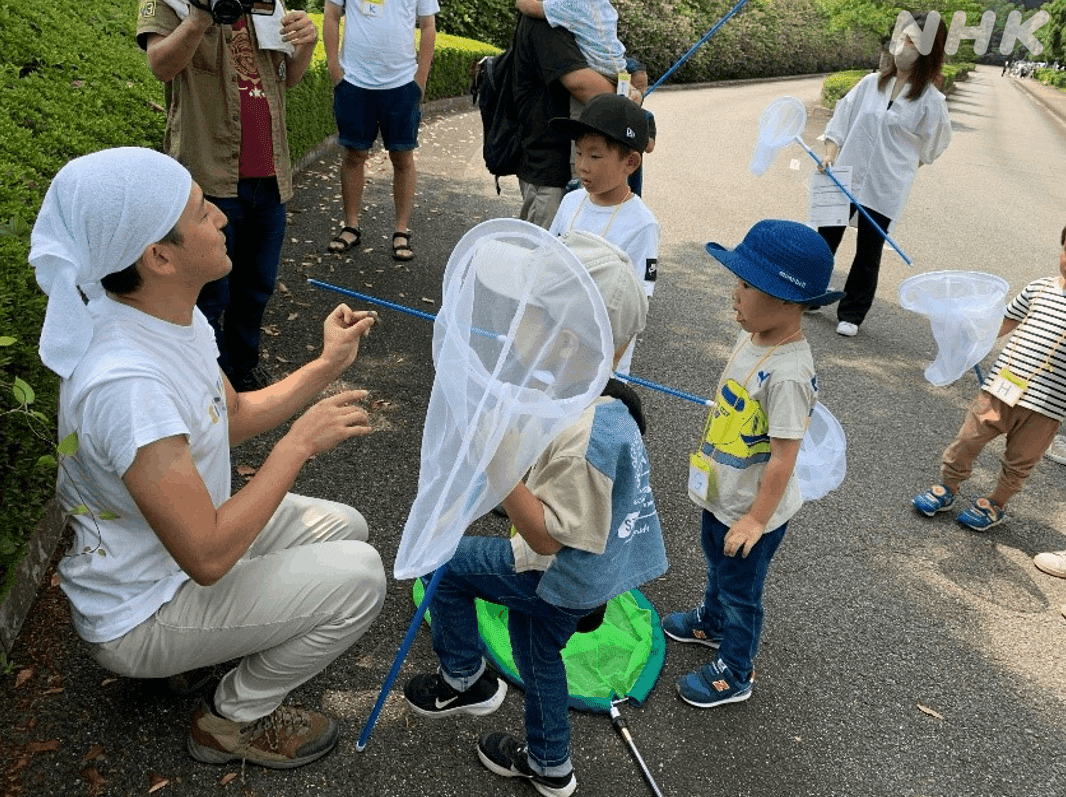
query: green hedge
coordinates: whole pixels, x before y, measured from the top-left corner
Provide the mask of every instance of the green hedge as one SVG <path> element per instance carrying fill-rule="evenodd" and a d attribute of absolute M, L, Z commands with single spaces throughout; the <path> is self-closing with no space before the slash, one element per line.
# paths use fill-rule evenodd
<path fill-rule="evenodd" d="M 1066 90 L 1066 71 L 1061 71 L 1048 68 L 1035 70 L 1033 77 L 1043 84 Z"/>
<path fill-rule="evenodd" d="M 823 81 L 822 98 L 822 105 L 828 109 L 833 111 L 838 100 L 843 96 L 866 75 L 870 74 L 870 70 L 847 70 L 830 75 Z M 942 91 L 947 92 L 956 80 L 963 80 L 976 66 L 971 63 L 952 63 L 943 65 L 944 84 Z"/>
<path fill-rule="evenodd" d="M 878 43 L 875 35 L 861 31 L 829 32 L 828 21 L 815 0 L 752 0 L 670 79 L 674 84 L 737 78 L 825 72 L 851 66 L 875 63 Z M 736 4 L 736 0 L 613 0 L 619 15 L 619 36 L 629 52 L 647 64 L 652 81 L 662 74 Z M 449 0 L 441 3 L 440 26 L 452 32 L 480 39 L 505 48 L 512 38 L 515 17 L 514 0 Z"/>
<path fill-rule="evenodd" d="M 52 430 L 58 381 L 40 362 L 36 350 L 45 302 L 27 263 L 28 239 L 24 234 L 35 217 L 45 191 L 56 171 L 67 161 L 86 152 L 119 145 L 154 146 L 160 139 L 164 115 L 153 107 L 161 101 L 161 88 L 151 75 L 133 37 L 133 9 L 128 0 L 55 0 L 41 4 L 21 1 L 0 3 L 0 132 L 0 221 L 12 234 L 0 236 L 0 336 L 16 337 L 16 345 L 0 348 L 0 440 L 0 467 L 4 474 L 0 500 L 0 596 L 6 593 L 30 532 L 34 529 L 54 485 L 55 472 L 32 467 L 51 447 L 28 432 L 21 415 L 9 412 L 17 405 L 10 389 L 16 374 L 32 386 L 37 394 L 34 406 L 46 413 Z"/>

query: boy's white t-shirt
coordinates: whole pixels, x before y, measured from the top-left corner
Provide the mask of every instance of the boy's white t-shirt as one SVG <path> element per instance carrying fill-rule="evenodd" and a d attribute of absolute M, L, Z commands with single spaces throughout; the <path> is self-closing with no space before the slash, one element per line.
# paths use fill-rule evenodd
<path fill-rule="evenodd" d="M 72 604 L 75 629 L 86 641 L 98 643 L 117 639 L 141 623 L 171 598 L 189 577 L 168 553 L 136 505 L 121 478 L 133 462 L 139 448 L 170 436 L 186 435 L 195 465 L 216 508 L 230 497 L 231 480 L 228 415 L 214 332 L 198 309 L 190 326 L 175 325 L 103 296 L 89 305 L 97 319 L 90 348 L 69 379 L 60 383 L 59 438 L 77 432 L 79 451 L 65 460 L 57 481 L 57 497 L 64 511 L 85 503 L 96 516 L 75 515 L 70 519 L 76 536 L 72 554 L 60 560 L 61 585 Z"/>
<path fill-rule="evenodd" d="M 543 0 L 542 4 L 546 21 L 553 27 L 561 27 L 570 31 L 590 68 L 606 76 L 614 78 L 625 69 L 625 48 L 617 36 L 618 13 L 608 0 Z"/>
<path fill-rule="evenodd" d="M 340 55 L 340 63 L 347 81 L 360 88 L 375 90 L 393 89 L 411 83 L 416 73 L 415 25 L 418 17 L 435 15 L 441 11 L 437 0 L 327 0 L 344 9 L 345 19 Z"/>
<path fill-rule="evenodd" d="M 549 231 L 556 236 L 576 228 L 598 235 L 623 250 L 633 263 L 636 275 L 648 297 L 652 296 L 657 276 L 657 264 L 660 229 L 656 218 L 639 197 L 634 194 L 618 205 L 604 206 L 594 204 L 585 189 L 581 188 L 566 194 L 563 198 Z M 635 337 L 614 370 L 624 375 L 629 374 L 635 345 Z"/>
<path fill-rule="evenodd" d="M 549 229 L 552 234 L 558 235 L 574 229 L 583 230 L 598 235 L 626 252 L 634 266 L 635 273 L 649 298 L 653 294 L 657 275 L 657 264 L 660 228 L 656 218 L 639 197 L 634 194 L 618 205 L 604 206 L 594 204 L 585 189 L 580 188 L 565 195 Z"/>

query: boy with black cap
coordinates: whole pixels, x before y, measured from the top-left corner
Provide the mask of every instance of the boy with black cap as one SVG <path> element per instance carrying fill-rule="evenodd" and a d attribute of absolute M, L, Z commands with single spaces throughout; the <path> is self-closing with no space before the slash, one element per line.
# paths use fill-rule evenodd
<path fill-rule="evenodd" d="M 714 406 L 706 421 L 697 451 L 690 455 L 689 498 L 703 509 L 701 541 L 707 564 L 707 579 L 702 603 L 691 611 L 675 612 L 662 620 L 666 635 L 680 642 L 701 644 L 718 651 L 711 663 L 678 679 L 677 688 L 683 701 L 702 708 L 747 700 L 752 693 L 753 666 L 763 622 L 762 591 L 770 561 L 783 538 L 789 520 L 803 503 L 793 469 L 819 391 L 812 356 L 801 326 L 804 306 L 837 302 L 843 294 L 826 290 L 833 270 L 833 254 L 817 232 L 795 221 L 766 220 L 758 222 L 732 252 L 715 243 L 707 243 L 707 251 L 740 279 L 733 293 L 733 307 L 742 331 L 718 383 Z"/>
<path fill-rule="evenodd" d="M 550 121 L 553 128 L 570 136 L 575 142 L 576 156 L 575 169 L 583 187 L 565 195 L 549 230 L 555 236 L 576 229 L 594 233 L 622 249 L 630 259 L 647 296 L 651 296 L 655 287 L 659 238 L 659 224 L 642 199 L 631 191 L 628 180 L 640 167 L 649 139 L 648 120 L 642 109 L 630 99 L 616 94 L 600 94 L 589 101 L 578 119 L 557 118 Z M 635 340 L 630 344 L 616 369 L 618 373 L 629 374 Z"/>

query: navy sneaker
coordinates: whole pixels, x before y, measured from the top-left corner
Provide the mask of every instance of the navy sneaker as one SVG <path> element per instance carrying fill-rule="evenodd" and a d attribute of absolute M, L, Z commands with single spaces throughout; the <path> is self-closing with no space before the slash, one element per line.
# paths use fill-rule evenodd
<path fill-rule="evenodd" d="M 706 708 L 728 703 L 741 702 L 750 699 L 754 677 L 746 681 L 740 681 L 717 655 L 712 662 L 693 672 L 680 677 L 676 682 L 678 693 L 683 700 L 691 705 L 701 708 Z"/>
<path fill-rule="evenodd" d="M 956 518 L 960 523 L 974 531 L 985 531 L 1002 522 L 1006 517 L 1004 509 L 986 497 L 980 497 L 974 501 L 973 505 L 960 513 Z"/>
<path fill-rule="evenodd" d="M 919 494 L 912 499 L 912 504 L 916 510 L 927 516 L 931 517 L 940 512 L 948 510 L 954 505 L 955 494 L 945 484 L 936 484 L 924 492 Z"/>
<path fill-rule="evenodd" d="M 489 770 L 504 777 L 518 777 L 528 779 L 539 794 L 549 797 L 568 797 L 576 790 L 577 782 L 573 771 L 563 776 L 546 776 L 535 773 L 531 768 L 528 762 L 527 746 L 508 734 L 495 732 L 483 734 L 478 740 L 478 754 L 481 761 Z"/>
<path fill-rule="evenodd" d="M 703 607 L 699 606 L 687 612 L 673 612 L 662 620 L 662 627 L 667 636 L 682 643 L 696 643 L 715 649 L 720 648 L 721 634 L 715 634 L 707 630 L 702 621 Z"/>
<path fill-rule="evenodd" d="M 404 689 L 405 698 L 412 711 L 424 717 L 439 717 L 462 713 L 478 716 L 490 715 L 503 703 L 507 690 L 506 683 L 487 667 L 479 678 L 467 691 L 460 692 L 451 687 L 439 673 L 417 675 L 407 682 Z"/>

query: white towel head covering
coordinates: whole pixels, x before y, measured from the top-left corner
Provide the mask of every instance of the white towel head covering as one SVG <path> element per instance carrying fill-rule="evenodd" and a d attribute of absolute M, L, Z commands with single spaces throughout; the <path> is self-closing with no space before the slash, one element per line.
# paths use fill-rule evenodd
<path fill-rule="evenodd" d="M 55 176 L 46 194 L 32 231 L 29 261 L 35 269 L 37 282 L 49 298 L 38 349 L 43 363 L 61 377 L 68 378 L 87 351 L 92 335 L 93 320 L 79 293 L 79 287 L 90 300 L 103 294 L 100 279 L 135 264 L 149 245 L 162 239 L 176 224 L 188 202 L 192 188 L 192 176 L 178 161 L 158 152 L 143 148 L 126 147 L 103 150 L 69 161 Z"/>

